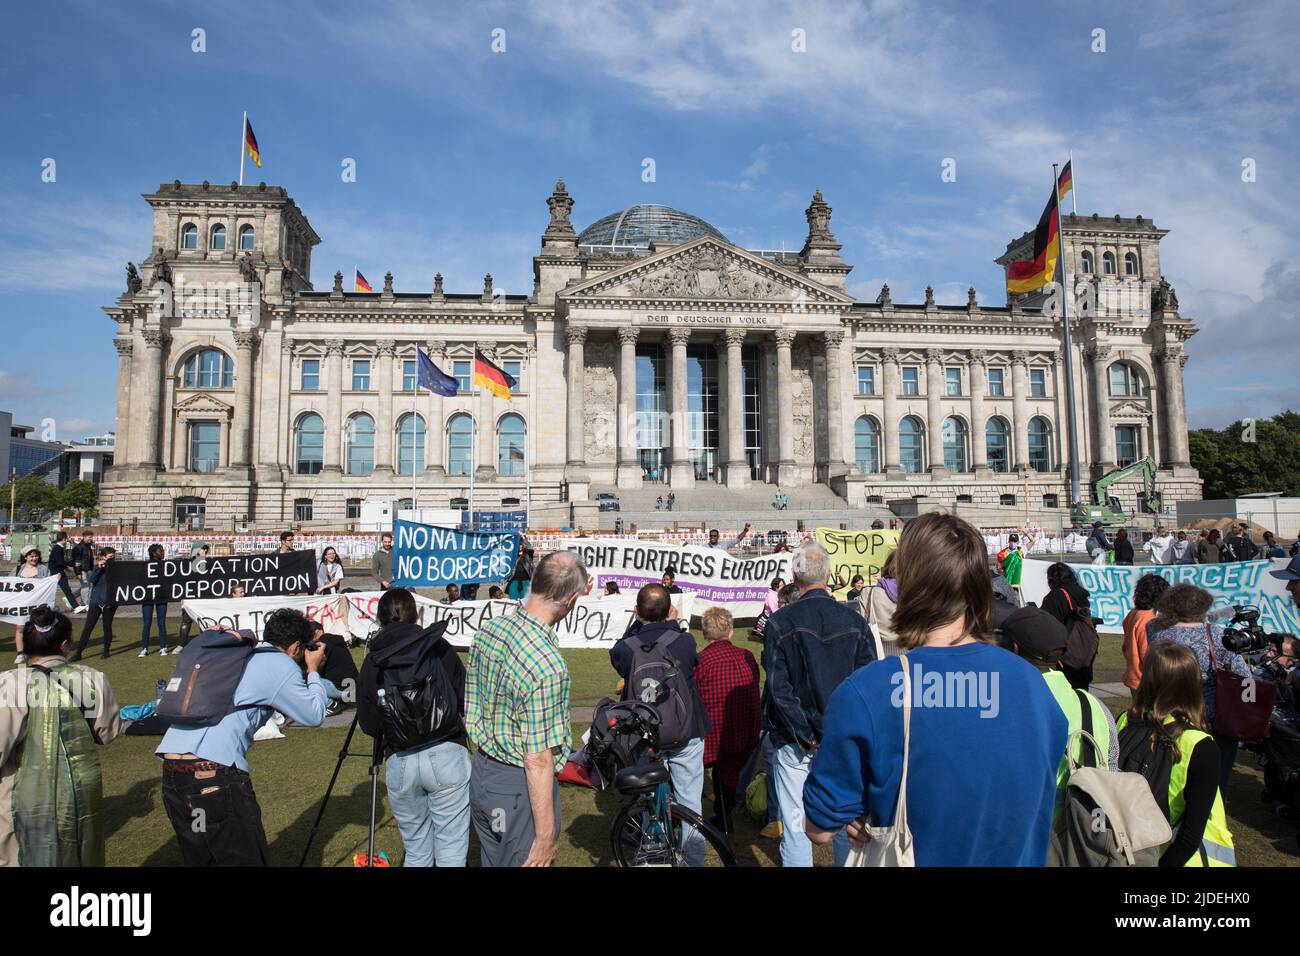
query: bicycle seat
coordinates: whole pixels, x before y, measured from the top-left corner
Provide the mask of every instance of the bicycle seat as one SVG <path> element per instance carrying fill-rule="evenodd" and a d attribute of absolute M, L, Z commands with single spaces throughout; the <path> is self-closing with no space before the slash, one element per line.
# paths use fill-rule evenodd
<path fill-rule="evenodd" d="M 620 770 L 616 773 L 614 782 L 617 789 L 621 792 L 640 792 L 653 789 L 669 780 L 669 771 L 665 765 L 657 763 L 643 763 Z"/>

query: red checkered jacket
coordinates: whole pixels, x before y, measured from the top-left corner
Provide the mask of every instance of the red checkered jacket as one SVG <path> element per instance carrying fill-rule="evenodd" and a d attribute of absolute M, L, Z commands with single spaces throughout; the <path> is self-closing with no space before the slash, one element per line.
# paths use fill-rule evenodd
<path fill-rule="evenodd" d="M 705 739 L 705 764 L 712 764 L 721 757 L 748 755 L 758 743 L 760 695 L 758 666 L 752 653 L 725 640 L 709 643 L 702 652 L 695 670 L 696 684 L 709 718 L 711 729 Z"/>

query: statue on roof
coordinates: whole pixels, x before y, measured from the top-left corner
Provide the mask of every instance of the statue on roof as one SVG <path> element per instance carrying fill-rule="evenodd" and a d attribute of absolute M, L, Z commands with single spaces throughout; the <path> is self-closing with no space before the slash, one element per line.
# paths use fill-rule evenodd
<path fill-rule="evenodd" d="M 133 294 L 139 292 L 144 284 L 134 263 L 129 261 L 126 266 L 127 278 L 127 294 Z"/>

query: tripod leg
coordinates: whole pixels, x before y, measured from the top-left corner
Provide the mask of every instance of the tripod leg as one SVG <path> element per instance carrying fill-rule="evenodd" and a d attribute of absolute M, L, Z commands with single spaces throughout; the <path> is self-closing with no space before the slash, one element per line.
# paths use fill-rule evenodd
<path fill-rule="evenodd" d="M 300 868 L 304 866 L 317 833 L 327 805 L 340 772 L 344 761 L 349 754 L 351 741 L 358 725 L 359 711 L 354 716 L 341 750 L 337 762 L 302 854 L 299 864 Z"/>
<path fill-rule="evenodd" d="M 374 867 L 375 840 L 377 805 L 377 793 L 379 770 L 383 756 L 382 751 L 381 738 L 376 737 L 374 741 L 372 761 L 369 771 L 371 778 L 371 795 L 369 835 L 368 866 Z"/>

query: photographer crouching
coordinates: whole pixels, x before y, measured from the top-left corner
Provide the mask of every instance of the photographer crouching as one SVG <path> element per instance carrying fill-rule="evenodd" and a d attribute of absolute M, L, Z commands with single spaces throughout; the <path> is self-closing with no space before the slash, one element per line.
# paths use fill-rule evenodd
<path fill-rule="evenodd" d="M 464 721 L 465 669 L 453 647 L 442 636 L 448 623 L 445 619 L 426 628 L 419 625 L 415 598 L 408 589 L 390 588 L 384 592 L 376 607 L 380 629 L 373 637 L 361 668 L 358 689 L 358 723 L 363 732 L 382 742 L 386 763 L 385 777 L 390 807 L 399 828 L 405 851 L 404 866 L 465 867 L 468 852 L 470 819 L 469 796 L 471 765 Z"/>

